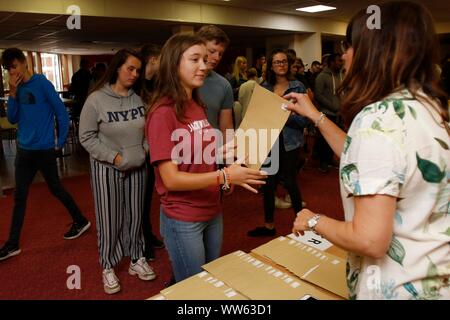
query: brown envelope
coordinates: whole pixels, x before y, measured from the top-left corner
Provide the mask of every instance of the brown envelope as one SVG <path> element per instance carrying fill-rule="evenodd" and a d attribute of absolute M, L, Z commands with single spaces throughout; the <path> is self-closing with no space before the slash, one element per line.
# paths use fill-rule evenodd
<path fill-rule="evenodd" d="M 250 168 L 259 170 L 264 162 L 277 139 L 291 112 L 282 108 L 282 106 L 286 106 L 289 102 L 277 95 L 265 89 L 259 85 L 256 84 L 247 110 L 245 116 L 235 134 L 234 140 L 237 147 L 237 153 L 238 159 L 243 159 L 248 154 L 248 159 L 244 163 Z"/>

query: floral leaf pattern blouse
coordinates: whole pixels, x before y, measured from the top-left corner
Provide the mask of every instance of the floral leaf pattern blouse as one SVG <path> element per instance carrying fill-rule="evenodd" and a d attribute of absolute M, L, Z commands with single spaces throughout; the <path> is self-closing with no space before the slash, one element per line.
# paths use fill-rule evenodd
<path fill-rule="evenodd" d="M 409 91 L 404 90 L 393 94 L 383 100 L 366 106 L 353 120 L 346 139 L 340 163 L 340 183 L 346 221 L 352 221 L 354 212 L 353 197 L 358 196 L 379 194 L 397 197 L 396 214 L 393 222 L 393 234 L 389 250 L 381 260 L 349 254 L 347 266 L 347 280 L 351 299 L 450 299 L 449 277 L 450 273 L 450 139 L 444 127 L 440 124 L 440 117 L 428 102 L 413 98 Z M 418 97 L 424 97 L 422 92 Z"/>

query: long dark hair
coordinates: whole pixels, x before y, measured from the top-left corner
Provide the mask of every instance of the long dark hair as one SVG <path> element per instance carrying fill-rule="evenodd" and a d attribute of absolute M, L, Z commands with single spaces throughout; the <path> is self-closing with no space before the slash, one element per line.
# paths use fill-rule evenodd
<path fill-rule="evenodd" d="M 449 121 L 447 97 L 438 84 L 438 76 L 435 68 L 439 61 L 439 45 L 435 30 L 432 16 L 423 5 L 411 2 L 388 2 L 380 5 L 381 13 L 381 29 L 368 29 L 366 22 L 368 17 L 364 10 L 355 15 L 347 27 L 346 40 L 354 49 L 353 62 L 346 75 L 340 89 L 343 96 L 341 111 L 348 126 L 359 111 L 366 106 L 382 99 L 403 87 L 408 89 L 416 99 L 420 99 L 416 92 L 421 88 L 426 95 L 434 101 L 439 102 L 438 110 L 447 129 L 445 121 Z"/>
<path fill-rule="evenodd" d="M 114 55 L 105 73 L 95 85 L 90 93 L 91 93 L 100 89 L 107 83 L 111 85 L 116 83 L 118 78 L 118 69 L 125 63 L 129 56 L 132 56 L 136 58 L 141 61 L 141 71 L 139 74 L 139 78 L 136 81 L 133 86 L 133 90 L 138 93 L 141 91 L 139 87 L 141 83 L 141 78 L 145 72 L 142 68 L 144 66 L 142 56 L 136 51 L 128 49 L 121 49 Z"/>
<path fill-rule="evenodd" d="M 288 63 L 286 76 L 287 80 L 294 80 L 294 78 L 291 74 L 290 68 L 291 69 L 292 60 L 286 50 L 280 48 L 276 48 L 271 51 L 271 52 L 267 59 L 266 64 L 267 62 L 266 71 L 266 82 L 273 86 L 276 84 L 276 75 L 273 71 L 272 69 L 273 63 L 273 58 L 275 54 L 281 53 L 286 55 Z"/>
<path fill-rule="evenodd" d="M 148 114 L 152 112 L 158 107 L 158 103 L 160 99 L 167 97 L 173 100 L 177 119 L 181 122 L 184 122 L 185 114 L 185 108 L 188 101 L 188 97 L 179 77 L 179 67 L 183 53 L 191 47 L 195 45 L 203 45 L 206 43 L 199 36 L 187 33 L 180 33 L 172 36 L 165 44 L 161 53 L 160 64 L 160 68 L 156 78 L 155 87 L 149 103 Z M 204 106 L 199 96 L 197 87 L 195 88 L 192 93 L 193 100 L 201 106 L 204 107 Z"/>

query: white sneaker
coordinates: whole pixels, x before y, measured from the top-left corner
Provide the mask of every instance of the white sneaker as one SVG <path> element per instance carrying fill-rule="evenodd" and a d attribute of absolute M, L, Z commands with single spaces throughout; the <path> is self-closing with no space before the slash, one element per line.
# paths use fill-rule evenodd
<path fill-rule="evenodd" d="M 286 194 L 284 200 L 285 202 L 292 203 L 291 200 L 291 198 L 289 194 Z"/>
<path fill-rule="evenodd" d="M 103 279 L 104 289 L 107 294 L 113 294 L 118 292 L 122 289 L 120 285 L 119 280 L 115 274 L 114 270 L 112 269 L 106 269 L 104 270 L 103 271 Z"/>
<path fill-rule="evenodd" d="M 138 275 L 139 279 L 147 281 L 152 280 L 156 278 L 156 275 L 153 270 L 148 264 L 145 258 L 146 257 L 142 257 L 135 263 L 130 262 L 129 273 L 131 275 Z"/>
<path fill-rule="evenodd" d="M 276 196 L 275 197 L 275 207 L 281 209 L 286 209 L 291 207 L 292 206 L 291 203 L 285 202 L 285 201 L 281 199 Z"/>
<path fill-rule="evenodd" d="M 291 198 L 289 194 L 286 194 L 284 200 L 286 202 L 291 204 Z M 303 208 L 306 207 L 306 202 L 302 201 L 302 206 Z"/>

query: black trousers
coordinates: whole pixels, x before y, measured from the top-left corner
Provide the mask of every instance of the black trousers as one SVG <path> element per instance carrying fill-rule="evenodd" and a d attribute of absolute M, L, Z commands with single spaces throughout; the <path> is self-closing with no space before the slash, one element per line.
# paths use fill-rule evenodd
<path fill-rule="evenodd" d="M 54 149 L 44 150 L 25 150 L 18 147 L 15 162 L 15 173 L 16 187 L 14 197 L 14 206 L 8 244 L 15 246 L 19 246 L 20 233 L 22 228 L 26 210 L 26 203 L 28 195 L 29 187 L 33 180 L 38 170 L 42 173 L 50 191 L 56 198 L 58 198 L 68 211 L 74 223 L 82 223 L 87 220 L 82 214 L 70 194 L 65 190 L 60 181 L 57 168 L 56 157 Z"/>
<path fill-rule="evenodd" d="M 332 163 L 333 157 L 334 152 L 333 151 L 325 139 L 319 131 L 319 136 L 316 143 L 317 144 L 317 148 L 320 164 L 321 167 L 325 167 Z M 327 116 L 328 119 L 336 124 L 337 122 L 337 117 L 335 116 Z"/>
<path fill-rule="evenodd" d="M 266 183 L 263 187 L 263 196 L 265 220 L 266 223 L 274 223 L 275 199 L 275 193 L 281 178 L 282 178 L 285 187 L 290 195 L 295 216 L 302 208 L 302 199 L 297 180 L 298 168 L 298 163 L 300 155 L 300 148 L 289 151 L 285 151 L 284 146 L 280 142 L 280 163 L 278 172 L 276 174 L 268 176 Z"/>
<path fill-rule="evenodd" d="M 151 164 L 149 156 L 147 154 L 146 161 L 148 175 L 147 173 L 147 184 L 146 191 L 144 197 L 144 201 L 143 220 L 142 218 L 143 224 L 143 233 L 146 245 L 151 245 L 152 241 L 155 237 L 152 231 L 151 218 L 151 207 L 153 192 L 155 184 L 155 179 L 154 168 Z"/>

